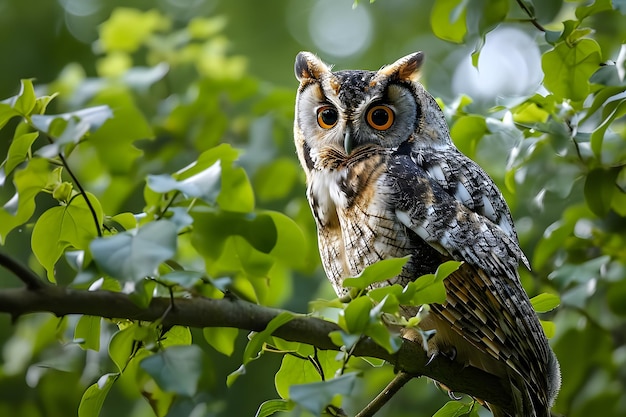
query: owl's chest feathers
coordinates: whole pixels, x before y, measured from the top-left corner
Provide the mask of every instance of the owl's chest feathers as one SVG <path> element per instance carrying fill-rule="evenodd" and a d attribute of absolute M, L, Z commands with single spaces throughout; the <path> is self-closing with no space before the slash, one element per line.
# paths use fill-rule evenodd
<path fill-rule="evenodd" d="M 332 169 L 313 170 L 309 175 L 308 197 L 317 225 L 322 261 L 327 274 L 338 292 L 344 291 L 340 281 L 345 277 L 357 275 L 365 267 L 381 259 L 404 256 L 410 252 L 410 245 L 406 230 L 396 221 L 394 208 L 389 205 L 391 192 L 387 180 L 387 170 L 388 154 L 378 154 Z"/>

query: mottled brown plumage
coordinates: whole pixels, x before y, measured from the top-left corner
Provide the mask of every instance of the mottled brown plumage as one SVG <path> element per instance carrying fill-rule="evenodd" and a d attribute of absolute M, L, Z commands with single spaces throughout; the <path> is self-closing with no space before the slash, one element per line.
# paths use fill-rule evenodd
<path fill-rule="evenodd" d="M 448 297 L 443 305 L 433 304 L 419 326 L 424 330 L 436 330 L 428 341 L 429 354 L 453 352 L 457 361 L 475 366 L 510 381 L 516 413 L 510 414 L 490 405 L 495 416 L 546 417 L 560 385 L 558 365 L 527 296 L 520 284 L 517 268 L 521 261 L 528 266 L 528 261 L 520 249 L 509 209 L 498 188 L 481 168 L 454 148 L 444 116 L 434 99 L 417 80 L 423 57 L 421 53 L 411 54 L 378 71 L 332 71 L 311 53 L 300 53 L 296 59 L 295 72 L 299 82 L 294 129 L 296 148 L 307 178 L 307 196 L 317 224 L 320 252 L 323 266 L 337 294 L 342 295 L 348 291 L 341 285 L 344 278 L 358 275 L 365 267 L 383 259 L 412 255 L 400 274 L 382 285 L 407 283 L 435 270 L 442 262 L 452 259 L 464 261 L 460 269 L 444 280 Z M 416 313 L 415 308 L 407 307 L 402 310 L 409 316 Z"/>

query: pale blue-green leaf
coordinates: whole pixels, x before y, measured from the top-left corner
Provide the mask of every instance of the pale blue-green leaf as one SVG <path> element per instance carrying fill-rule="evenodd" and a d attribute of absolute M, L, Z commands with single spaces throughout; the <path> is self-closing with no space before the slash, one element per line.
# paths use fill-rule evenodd
<path fill-rule="evenodd" d="M 72 119 L 76 118 L 89 126 L 88 131 L 93 132 L 99 128 L 107 120 L 113 117 L 113 113 L 110 107 L 106 105 L 92 107 L 83 109 L 74 112 L 70 112 L 56 115 L 33 115 L 31 119 L 33 125 L 39 130 L 48 134 L 54 120 L 60 118 L 69 122 Z"/>
<path fill-rule="evenodd" d="M 356 381 L 357 373 L 348 373 L 336 378 L 320 382 L 305 384 L 291 386 L 289 390 L 290 399 L 303 408 L 317 416 L 321 414 L 325 407 L 330 404 L 335 396 L 340 395 L 342 396 L 349 395 L 352 391 Z"/>
<path fill-rule="evenodd" d="M 199 346 L 193 345 L 182 345 L 172 346 L 146 358 L 140 362 L 140 367 L 149 374 L 163 391 L 191 397 L 196 394 L 198 383 L 202 369 L 202 359 L 203 353 Z"/>
<path fill-rule="evenodd" d="M 109 237 L 97 239 L 91 242 L 90 248 L 95 261 L 104 272 L 123 281 L 138 281 L 147 276 L 155 276 L 158 265 L 171 258 L 176 253 L 177 235 L 177 228 L 174 223 L 164 220 L 149 223 L 140 228 L 128 231 Z"/>
<path fill-rule="evenodd" d="M 153 190 L 160 193 L 164 193 L 176 190 L 180 191 L 188 197 L 199 198 L 210 204 L 215 204 L 221 189 L 221 162 L 217 161 L 206 169 L 196 173 L 189 177 L 179 181 L 168 175 L 149 175 L 147 179 L 148 186 Z"/>

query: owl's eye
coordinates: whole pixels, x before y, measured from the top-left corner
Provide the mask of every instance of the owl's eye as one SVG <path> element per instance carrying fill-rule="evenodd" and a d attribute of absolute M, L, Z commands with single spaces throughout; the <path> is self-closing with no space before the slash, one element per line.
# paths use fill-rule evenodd
<path fill-rule="evenodd" d="M 377 130 L 385 130 L 389 129 L 392 125 L 394 121 L 395 116 L 393 112 L 389 107 L 382 105 L 375 105 L 368 109 L 366 116 L 366 120 L 369 125 L 373 128 Z"/>
<path fill-rule="evenodd" d="M 329 129 L 335 126 L 338 120 L 338 113 L 336 109 L 330 106 L 326 105 L 327 106 L 320 107 L 317 112 L 317 119 L 319 126 L 325 129 Z"/>

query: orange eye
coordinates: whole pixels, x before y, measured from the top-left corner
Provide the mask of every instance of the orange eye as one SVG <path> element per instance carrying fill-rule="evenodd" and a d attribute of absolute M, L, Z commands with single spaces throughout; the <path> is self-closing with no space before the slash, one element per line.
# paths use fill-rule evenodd
<path fill-rule="evenodd" d="M 320 107 L 317 111 L 317 119 L 319 126 L 325 129 L 330 129 L 335 126 L 338 120 L 338 113 L 336 109 L 331 106 L 327 105 Z"/>
<path fill-rule="evenodd" d="M 393 125 L 395 116 L 393 112 L 389 107 L 382 105 L 375 105 L 368 109 L 367 113 L 366 118 L 367 123 L 373 128 L 380 131 L 389 129 Z"/>

